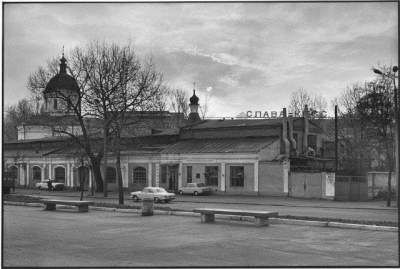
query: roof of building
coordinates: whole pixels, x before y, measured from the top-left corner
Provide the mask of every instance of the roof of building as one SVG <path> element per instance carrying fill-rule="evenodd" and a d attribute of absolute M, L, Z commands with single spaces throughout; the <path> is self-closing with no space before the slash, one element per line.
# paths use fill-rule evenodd
<path fill-rule="evenodd" d="M 211 139 L 194 139 L 182 140 L 168 146 L 160 152 L 162 153 L 167 154 L 197 153 L 254 153 L 258 152 L 262 149 L 270 145 L 278 139 L 278 137 L 264 137 L 260 138 L 259 137 L 255 138 L 245 138 Z"/>
<path fill-rule="evenodd" d="M 22 125 L 29 126 L 37 126 L 35 125 L 42 126 L 47 126 L 75 124 L 79 124 L 75 115 L 64 115 L 56 116 L 45 113 L 42 114 L 36 115 L 23 122 Z M 90 119 L 91 121 L 94 119 Z"/>
<path fill-rule="evenodd" d="M 282 124 L 282 120 L 280 119 L 256 119 L 241 119 L 227 120 L 222 119 L 218 120 L 204 120 L 195 124 L 184 127 L 186 129 L 207 129 L 222 128 L 241 127 L 264 126 L 271 126 L 275 125 L 277 126 Z"/>
<path fill-rule="evenodd" d="M 52 92 L 56 92 L 62 89 L 70 90 L 74 92 L 79 92 L 79 87 L 75 79 L 71 76 L 67 74 L 60 73 L 56 75 L 51 79 L 50 80 L 46 86 L 45 90 L 43 92 L 44 94 Z"/>

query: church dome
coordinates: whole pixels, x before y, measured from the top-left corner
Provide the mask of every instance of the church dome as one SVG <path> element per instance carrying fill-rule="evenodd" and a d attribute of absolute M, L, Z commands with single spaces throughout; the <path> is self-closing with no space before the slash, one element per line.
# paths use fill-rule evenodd
<path fill-rule="evenodd" d="M 194 89 L 193 92 L 193 96 L 188 100 L 190 100 L 190 104 L 193 105 L 198 105 L 199 98 L 196 96 L 195 91 Z"/>
<path fill-rule="evenodd" d="M 60 65 L 60 72 L 52 78 L 50 80 L 47 84 L 45 89 L 43 93 L 45 94 L 47 93 L 56 92 L 56 91 L 61 89 L 70 90 L 73 92 L 79 92 L 79 87 L 75 79 L 71 76 L 66 73 L 66 60 L 63 56 L 60 60 L 61 64 Z"/>

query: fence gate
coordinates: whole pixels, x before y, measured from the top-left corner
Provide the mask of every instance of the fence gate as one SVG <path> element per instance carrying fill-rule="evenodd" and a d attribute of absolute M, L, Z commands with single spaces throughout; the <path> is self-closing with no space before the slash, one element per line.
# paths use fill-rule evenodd
<path fill-rule="evenodd" d="M 307 172 L 309 173 L 301 172 L 291 172 L 289 176 L 289 197 L 312 198 L 320 198 L 323 196 L 322 183 L 322 177 L 321 173 L 315 173 Z"/>
<path fill-rule="evenodd" d="M 335 182 L 335 200 L 342 201 L 364 201 L 368 200 L 368 193 L 367 178 L 364 176 L 348 176 L 336 175 Z"/>

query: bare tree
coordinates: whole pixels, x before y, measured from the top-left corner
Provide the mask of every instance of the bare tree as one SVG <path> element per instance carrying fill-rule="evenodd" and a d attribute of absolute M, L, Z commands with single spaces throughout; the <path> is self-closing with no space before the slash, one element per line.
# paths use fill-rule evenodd
<path fill-rule="evenodd" d="M 58 73 L 58 61 L 55 57 L 47 62 L 45 67 L 41 66 L 34 72 L 29 75 L 27 85 L 28 90 L 31 92 L 31 98 L 35 105 L 34 104 L 35 113 L 40 115 L 40 106 L 43 99 L 43 95 L 42 93 L 46 86 L 49 80 Z"/>
<path fill-rule="evenodd" d="M 17 140 L 17 127 L 23 123 L 31 119 L 35 115 L 34 108 L 33 104 L 32 104 L 31 100 L 26 99 L 22 99 L 15 105 L 9 105 L 5 112 L 4 123 L 4 137 L 5 141 L 13 141 Z"/>
<path fill-rule="evenodd" d="M 308 93 L 305 89 L 301 88 L 291 94 L 290 102 L 289 107 L 289 111 L 296 116 L 300 116 L 306 104 L 310 111 L 310 117 L 324 117 L 326 113 L 327 106 L 327 102 L 325 98 L 321 95 L 317 95 Z"/>
<path fill-rule="evenodd" d="M 143 111 L 157 111 L 164 110 L 165 104 L 163 96 L 165 93 L 166 87 L 163 86 L 162 74 L 156 71 L 152 61 L 149 61 L 139 66 L 136 75 L 135 80 L 125 80 L 126 84 L 119 91 L 118 98 L 110 100 L 111 108 L 110 112 L 112 119 L 110 130 L 111 130 L 110 135 L 112 140 L 111 145 L 116 158 L 117 178 L 119 189 L 119 204 L 123 204 L 124 200 L 123 196 L 121 162 L 121 135 L 126 128 L 130 125 L 138 123 L 141 119 L 139 118 L 133 119 L 129 117 L 130 112 Z M 132 81 L 133 85 L 129 85 Z"/>
<path fill-rule="evenodd" d="M 394 111 L 393 82 L 390 78 L 391 72 L 390 68 L 381 67 L 381 69 L 390 76 L 386 77 L 380 77 L 373 81 L 360 84 L 356 84 L 342 92 L 337 101 L 340 108 L 339 135 L 342 151 L 339 157 L 341 169 L 347 172 L 360 174 L 372 168 L 372 161 L 380 160 L 374 169 L 381 169 L 389 171 L 388 186 L 387 205 L 390 206 L 391 200 L 391 173 L 394 169 L 394 157 L 395 153 L 394 146 Z"/>
<path fill-rule="evenodd" d="M 57 91 L 57 97 L 63 100 L 73 113 L 81 129 L 79 134 L 73 133 L 66 128 L 60 128 L 58 132 L 67 135 L 84 150 L 91 163 L 98 191 L 104 191 L 104 196 L 107 196 L 107 183 L 106 176 L 107 162 L 106 153 L 109 152 L 109 148 L 113 135 L 124 127 L 124 114 L 129 111 L 144 111 L 154 104 L 162 87 L 162 76 L 154 70 L 154 65 L 149 61 L 141 63 L 134 53 L 134 49 L 130 45 L 124 46 L 97 42 L 93 42 L 82 48 L 78 47 L 73 50 L 69 58 L 69 72 L 76 80 L 80 90 L 77 96 L 70 96 L 62 90 Z M 103 144 L 100 148 L 96 139 L 100 134 Z M 93 128 L 93 119 L 100 125 Z M 122 190 L 122 180 L 119 180 L 120 189 Z M 103 158 L 103 166 L 100 165 Z M 116 126 L 115 122 L 120 122 Z"/>
<path fill-rule="evenodd" d="M 201 114 L 201 118 L 204 120 L 207 116 L 208 115 L 208 111 L 209 105 L 210 97 L 208 93 L 206 93 L 205 96 L 204 101 L 199 105 L 199 109 Z"/>
<path fill-rule="evenodd" d="M 173 111 L 179 113 L 183 113 L 184 117 L 187 118 L 189 113 L 189 96 L 187 92 L 181 89 L 174 89 L 170 91 L 170 101 L 171 107 Z"/>

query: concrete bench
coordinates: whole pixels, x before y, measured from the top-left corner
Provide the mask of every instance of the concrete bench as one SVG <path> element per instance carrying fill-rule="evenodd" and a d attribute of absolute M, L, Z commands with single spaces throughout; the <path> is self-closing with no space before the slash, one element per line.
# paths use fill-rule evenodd
<path fill-rule="evenodd" d="M 215 220 L 215 214 L 226 215 L 247 216 L 251 216 L 255 217 L 255 224 L 258 226 L 268 226 L 269 224 L 269 217 L 277 217 L 279 212 L 267 211 L 246 210 L 226 209 L 203 208 L 198 208 L 200 209 L 194 209 L 193 211 L 197 213 L 201 213 L 201 222 L 203 223 L 207 223 L 214 222 Z"/>
<path fill-rule="evenodd" d="M 93 205 L 93 202 L 91 201 L 78 201 L 72 200 L 74 201 L 68 200 L 46 200 L 48 199 L 40 201 L 45 205 L 45 210 L 56 210 L 56 204 L 65 205 L 77 206 L 80 213 L 81 212 L 88 212 L 88 207 L 89 205 Z"/>

